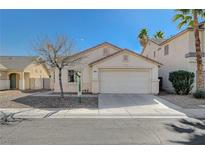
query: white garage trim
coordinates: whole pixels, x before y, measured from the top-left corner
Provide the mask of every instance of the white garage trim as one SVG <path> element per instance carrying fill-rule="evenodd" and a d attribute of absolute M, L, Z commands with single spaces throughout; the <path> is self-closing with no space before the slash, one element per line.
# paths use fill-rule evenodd
<path fill-rule="evenodd" d="M 151 74 L 151 69 L 143 68 L 111 68 L 107 69 L 99 69 L 99 89 L 100 93 L 142 93 L 140 94 L 148 93 L 152 93 L 151 86 L 151 78 L 152 78 Z"/>

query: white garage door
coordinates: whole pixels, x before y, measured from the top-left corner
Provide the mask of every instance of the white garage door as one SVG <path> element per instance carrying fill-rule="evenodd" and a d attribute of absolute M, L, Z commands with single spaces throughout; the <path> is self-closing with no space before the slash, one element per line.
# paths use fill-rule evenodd
<path fill-rule="evenodd" d="M 120 69 L 116 69 L 114 70 L 102 70 L 100 73 L 100 92 L 103 93 L 150 93 L 150 88 L 151 84 L 150 79 L 150 73 L 149 71 L 144 69 L 134 70 L 128 70 L 130 69 L 124 70 Z"/>

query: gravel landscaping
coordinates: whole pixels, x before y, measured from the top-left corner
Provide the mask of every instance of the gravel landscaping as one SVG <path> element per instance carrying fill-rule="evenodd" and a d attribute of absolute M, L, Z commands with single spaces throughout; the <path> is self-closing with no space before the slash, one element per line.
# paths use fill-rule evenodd
<path fill-rule="evenodd" d="M 0 91 L 0 108 L 14 108 L 19 107 L 17 108 L 29 107 L 23 104 L 19 104 L 12 100 L 22 97 L 25 97 L 29 95 L 28 93 L 22 93 L 21 91 L 15 90 L 10 90 L 6 91 Z"/>
<path fill-rule="evenodd" d="M 197 99 L 195 98 L 191 95 L 183 95 L 169 94 L 164 92 L 162 93 L 158 96 L 164 99 L 169 101 L 170 102 L 183 108 L 194 109 L 196 109 L 205 108 L 205 99 Z"/>
<path fill-rule="evenodd" d="M 97 96 L 89 97 L 83 97 L 82 95 L 81 99 L 78 97 L 72 97 L 66 96 L 63 98 L 58 97 L 60 96 L 33 96 L 27 93 L 25 93 L 18 91 L 1 91 L 0 94 L 0 108 L 26 108 L 30 107 L 37 108 L 98 108 L 98 98 Z"/>

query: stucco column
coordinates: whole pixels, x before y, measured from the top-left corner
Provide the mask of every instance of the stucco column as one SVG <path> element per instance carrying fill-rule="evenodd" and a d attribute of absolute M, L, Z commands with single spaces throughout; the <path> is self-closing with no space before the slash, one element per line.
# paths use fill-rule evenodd
<path fill-rule="evenodd" d="M 22 90 L 25 90 L 25 76 L 23 71 L 22 74 Z"/>
<path fill-rule="evenodd" d="M 94 67 L 91 69 L 92 75 L 92 92 L 95 93 L 99 93 L 99 83 L 98 85 L 99 79 L 98 80 L 99 75 L 99 69 L 98 69 Z"/>

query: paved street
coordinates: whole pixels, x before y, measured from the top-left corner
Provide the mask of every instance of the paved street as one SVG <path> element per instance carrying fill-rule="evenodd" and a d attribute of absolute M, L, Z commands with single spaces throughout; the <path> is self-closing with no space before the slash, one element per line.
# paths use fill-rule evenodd
<path fill-rule="evenodd" d="M 141 119 L 138 118 L 134 119 L 76 119 L 69 118 L 71 119 L 36 119 L 24 120 L 21 122 L 14 122 L 9 125 L 1 125 L 0 134 L 0 143 L 3 144 L 205 144 L 205 122 L 197 120 L 188 118 L 184 119 L 147 119 L 149 118 Z"/>

